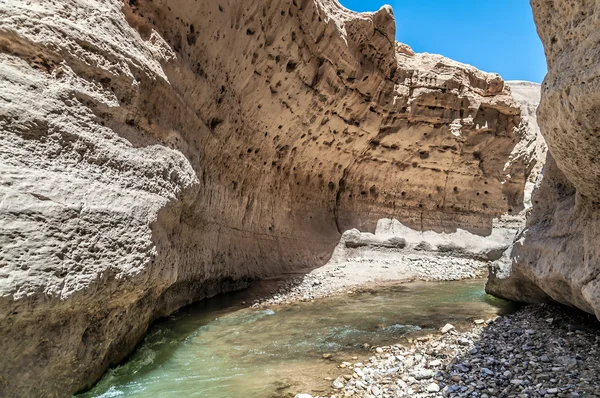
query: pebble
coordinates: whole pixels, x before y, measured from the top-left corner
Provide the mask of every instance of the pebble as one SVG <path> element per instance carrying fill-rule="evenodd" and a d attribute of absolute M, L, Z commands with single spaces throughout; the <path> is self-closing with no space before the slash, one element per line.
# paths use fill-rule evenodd
<path fill-rule="evenodd" d="M 483 374 L 491 376 L 492 375 L 494 375 L 494 372 L 487 368 L 482 368 L 481 371 Z"/>
<path fill-rule="evenodd" d="M 460 365 L 455 365 L 455 369 L 459 371 L 460 372 L 464 373 L 469 372 L 469 367 L 465 366 L 466 365 L 458 364 Z"/>
<path fill-rule="evenodd" d="M 441 329 L 441 333 L 444 334 L 448 333 L 451 329 L 452 330 L 456 328 L 451 324 L 447 323 L 449 324 L 444 325 Z"/>
<path fill-rule="evenodd" d="M 427 386 L 427 392 L 433 393 L 434 392 L 439 392 L 440 390 L 440 389 L 439 385 L 435 383 L 432 383 Z"/>
<path fill-rule="evenodd" d="M 427 369 L 420 369 L 422 370 L 417 370 L 412 373 L 412 376 L 417 380 L 431 379 L 434 375 L 434 371 Z"/>

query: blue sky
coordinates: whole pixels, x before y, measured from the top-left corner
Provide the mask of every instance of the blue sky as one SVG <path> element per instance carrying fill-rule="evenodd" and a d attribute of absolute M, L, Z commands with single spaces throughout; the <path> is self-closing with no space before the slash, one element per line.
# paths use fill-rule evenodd
<path fill-rule="evenodd" d="M 398 41 L 408 44 L 417 52 L 425 52 L 441 54 L 458 61 L 472 65 L 484 71 L 499 73 L 505 80 L 525 80 L 541 82 L 546 72 L 546 63 L 542 45 L 537 35 L 530 6 L 528 0 L 341 0 L 337 0 L 346 7 L 355 11 L 375 11 L 385 4 L 391 5 L 394 11 L 397 27 L 396 37 Z"/>

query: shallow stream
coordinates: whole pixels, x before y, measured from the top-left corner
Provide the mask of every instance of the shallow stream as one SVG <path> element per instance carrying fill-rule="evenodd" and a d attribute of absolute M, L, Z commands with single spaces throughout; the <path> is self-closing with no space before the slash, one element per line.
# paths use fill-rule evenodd
<path fill-rule="evenodd" d="M 240 293 L 224 295 L 189 306 L 153 326 L 144 341 L 126 363 L 109 370 L 96 386 L 80 397 L 164 397 L 257 398 L 280 397 L 295 392 L 311 392 L 307 388 L 330 373 L 335 377 L 335 366 L 322 358 L 322 353 L 333 353 L 335 358 L 348 358 L 368 355 L 362 344 L 381 345 L 396 343 L 409 336 L 425 333 L 449 323 L 457 325 L 470 323 L 475 319 L 505 314 L 514 311 L 514 304 L 484 294 L 483 280 L 450 282 L 415 282 L 363 290 L 359 292 L 267 309 L 240 308 Z"/>

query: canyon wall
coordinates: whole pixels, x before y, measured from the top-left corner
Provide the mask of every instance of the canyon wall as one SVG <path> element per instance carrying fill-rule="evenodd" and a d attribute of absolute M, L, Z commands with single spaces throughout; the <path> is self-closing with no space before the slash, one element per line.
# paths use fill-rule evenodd
<path fill-rule="evenodd" d="M 600 246 L 597 241 L 600 236 L 600 133 L 600 56 L 598 20 L 600 13 L 600 3 L 592 0 L 531 0 L 538 31 L 544 45 L 548 66 L 548 73 L 542 86 L 542 97 L 538 112 L 538 120 L 549 151 L 542 178 L 533 194 L 533 210 L 527 222 L 527 227 L 515 242 L 510 258 L 495 265 L 487 286 L 488 291 L 499 296 L 527 302 L 552 300 L 593 313 L 600 319 Z"/>
<path fill-rule="evenodd" d="M 393 218 L 412 228 L 451 232 L 459 228 L 483 235 L 490 234 L 493 217 L 522 210 L 523 187 L 531 165 L 520 143 L 521 110 L 500 77 L 435 55 L 413 53 L 408 46 L 395 42 L 395 23 L 389 6 L 368 15 L 350 12 L 332 0 L 61 0 L 6 0 L 0 3 L 0 345 L 0 396 L 63 396 L 91 386 L 109 366 L 126 358 L 153 320 L 196 300 L 243 286 L 250 280 L 296 268 L 326 263 L 342 232 L 353 227 L 372 231 L 380 218 Z"/>

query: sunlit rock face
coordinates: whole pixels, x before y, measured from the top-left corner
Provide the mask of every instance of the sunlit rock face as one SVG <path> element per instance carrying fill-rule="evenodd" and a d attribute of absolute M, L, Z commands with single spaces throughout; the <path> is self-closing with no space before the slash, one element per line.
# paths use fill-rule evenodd
<path fill-rule="evenodd" d="M 500 78 L 436 55 L 414 54 L 408 46 L 396 43 L 394 21 L 390 7 L 368 15 L 350 12 L 332 0 L 239 1 L 227 0 L 39 0 L 35 1 L 5 0 L 0 5 L 0 349 L 0 396 L 62 396 L 90 386 L 108 366 L 122 360 L 142 337 L 151 321 L 193 301 L 242 286 L 249 280 L 286 270 L 325 263 L 344 230 L 354 227 L 371 231 L 379 218 L 395 218 L 411 228 L 453 231 L 459 228 L 489 235 L 493 216 L 521 210 L 523 188 L 530 165 L 520 143 L 521 111 Z"/>
<path fill-rule="evenodd" d="M 531 2 L 539 34 L 544 45 L 549 70 L 542 86 L 542 97 L 538 113 L 541 131 L 548 144 L 549 153 L 542 180 L 533 196 L 533 211 L 528 221 L 528 227 L 516 243 L 509 262 L 497 267 L 488 284 L 488 290 L 495 294 L 513 299 L 531 302 L 551 299 L 593 313 L 600 318 L 600 250 L 598 243 L 600 235 L 600 169 L 598 156 L 600 123 L 600 49 L 597 45 L 600 35 L 597 25 L 599 6 L 596 1 L 578 0 L 563 1 L 533 0 Z"/>

